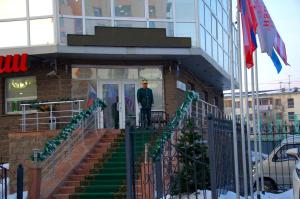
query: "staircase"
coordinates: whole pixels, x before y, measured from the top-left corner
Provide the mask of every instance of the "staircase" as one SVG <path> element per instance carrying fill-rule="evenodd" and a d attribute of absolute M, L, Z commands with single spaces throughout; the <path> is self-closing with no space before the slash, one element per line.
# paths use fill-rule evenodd
<path fill-rule="evenodd" d="M 86 199 L 99 199 L 99 198 L 103 199 L 126 198 L 126 161 L 125 138 L 124 133 L 119 134 L 107 134 L 94 149 L 68 178 L 53 195 L 51 199 L 68 199 L 66 198 L 75 199 L 79 198 Z M 137 130 L 134 135 L 134 152 L 136 172 L 135 176 L 138 180 L 140 173 L 140 164 L 144 154 L 145 144 L 149 142 L 151 133 L 145 130 Z"/>

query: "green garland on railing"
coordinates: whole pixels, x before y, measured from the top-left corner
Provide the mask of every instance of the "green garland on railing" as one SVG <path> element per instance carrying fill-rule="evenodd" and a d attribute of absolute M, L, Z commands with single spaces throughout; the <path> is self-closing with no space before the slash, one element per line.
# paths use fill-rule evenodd
<path fill-rule="evenodd" d="M 43 150 L 37 153 L 37 161 L 43 161 L 45 160 L 54 153 L 54 152 L 62 142 L 68 139 L 76 128 L 77 125 L 84 119 L 88 118 L 92 113 L 92 112 L 98 108 L 101 108 L 102 111 L 106 106 L 106 104 L 101 100 L 97 98 L 91 106 L 85 110 L 76 115 L 73 116 L 70 123 L 63 128 L 57 136 L 52 139 L 48 140 L 45 145 Z M 32 155 L 30 160 L 34 161 L 34 155 Z"/>
<path fill-rule="evenodd" d="M 180 123 L 180 121 L 182 121 L 187 114 L 190 106 L 193 101 L 197 101 L 200 99 L 199 94 L 193 91 L 187 91 L 185 94 L 185 98 L 183 102 L 179 108 L 177 108 L 175 116 L 167 125 L 161 136 L 156 142 L 150 152 L 151 155 L 154 160 L 156 160 L 158 159 L 162 148 L 166 141 L 171 138 L 173 131 L 177 128 Z"/>

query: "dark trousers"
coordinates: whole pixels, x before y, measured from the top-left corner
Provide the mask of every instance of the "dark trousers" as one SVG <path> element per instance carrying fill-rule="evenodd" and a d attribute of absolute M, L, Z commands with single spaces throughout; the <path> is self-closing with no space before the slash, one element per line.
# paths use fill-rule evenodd
<path fill-rule="evenodd" d="M 151 109 L 149 108 L 141 108 L 141 127 L 145 127 L 148 126 L 148 128 L 151 124 Z"/>

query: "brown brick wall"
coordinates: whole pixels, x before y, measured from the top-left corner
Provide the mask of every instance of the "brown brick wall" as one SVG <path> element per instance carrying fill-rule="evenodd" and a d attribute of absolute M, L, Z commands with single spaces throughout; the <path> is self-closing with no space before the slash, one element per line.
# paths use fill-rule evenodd
<path fill-rule="evenodd" d="M 6 162 L 8 161 L 8 132 L 16 132 L 20 131 L 20 120 L 21 116 L 17 114 L 15 115 L 6 115 L 4 110 L 5 100 L 5 95 L 4 91 L 5 81 L 6 78 L 26 76 L 36 76 L 37 84 L 37 92 L 38 100 L 46 100 L 65 99 L 71 97 L 71 75 L 70 66 L 67 71 L 64 65 L 58 65 L 57 72 L 57 76 L 53 77 L 47 77 L 47 73 L 48 73 L 53 69 L 49 65 L 49 63 L 46 64 L 41 62 L 31 62 L 28 72 L 21 74 L 17 73 L 15 74 L 11 74 L 1 75 L 0 88 L 0 159 Z"/>
<path fill-rule="evenodd" d="M 174 115 L 175 112 L 177 107 L 181 104 L 184 98 L 184 92 L 176 88 L 176 81 L 178 80 L 186 84 L 189 82 L 195 85 L 195 92 L 199 92 L 203 100 L 204 100 L 204 92 L 208 92 L 208 102 L 212 104 L 213 104 L 213 102 L 214 98 L 218 98 L 218 106 L 222 111 L 223 109 L 223 93 L 222 91 L 210 86 L 205 84 L 205 83 L 198 79 L 193 75 L 185 69 L 181 68 L 178 75 L 176 73 L 176 67 L 165 67 L 164 70 L 164 82 L 165 100 L 166 112 L 170 114 L 168 115 L 170 116 Z"/>
<path fill-rule="evenodd" d="M 44 145 L 48 138 L 54 137 L 58 132 L 53 131 L 49 132 L 49 131 L 43 132 L 33 132 L 11 133 L 8 134 L 9 143 L 9 161 L 10 167 L 9 172 L 10 184 L 9 189 L 10 187 L 9 193 L 16 193 L 16 179 L 17 173 L 16 173 L 18 165 L 22 164 L 24 168 L 24 190 L 28 190 L 28 181 L 30 178 L 29 174 L 29 170 L 31 162 L 30 156 L 31 156 L 34 148 L 42 149 Z"/>

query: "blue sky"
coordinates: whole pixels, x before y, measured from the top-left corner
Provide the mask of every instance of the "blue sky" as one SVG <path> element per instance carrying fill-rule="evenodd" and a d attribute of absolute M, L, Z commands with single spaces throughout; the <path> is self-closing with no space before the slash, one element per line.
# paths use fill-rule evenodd
<path fill-rule="evenodd" d="M 272 89 L 280 89 L 280 83 L 278 82 L 283 82 L 282 87 L 288 88 L 289 74 L 291 81 L 291 88 L 296 87 L 300 87 L 300 0 L 264 0 L 264 1 L 269 12 L 278 31 L 286 45 L 288 60 L 290 66 L 285 66 L 282 61 L 283 68 L 279 75 L 269 57 L 266 53 L 261 53 L 260 48 L 258 48 L 258 56 L 259 78 L 259 90 Z M 233 13 L 235 13 L 235 0 L 233 2 Z"/>

